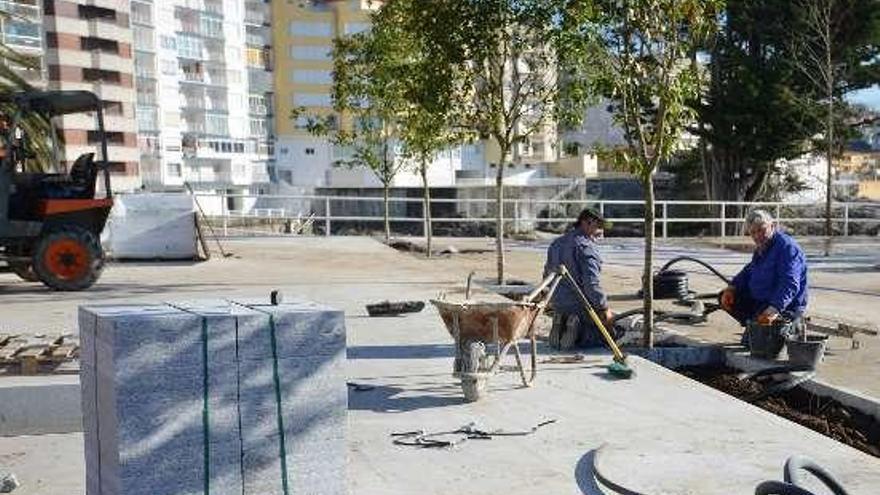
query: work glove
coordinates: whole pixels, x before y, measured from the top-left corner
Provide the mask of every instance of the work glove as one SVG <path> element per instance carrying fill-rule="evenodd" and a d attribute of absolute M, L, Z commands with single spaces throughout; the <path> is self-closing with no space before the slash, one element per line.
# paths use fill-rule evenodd
<path fill-rule="evenodd" d="M 757 320 L 758 324 L 764 326 L 768 326 L 773 324 L 780 316 L 778 310 L 771 306 L 770 306 L 759 314 Z"/>
<path fill-rule="evenodd" d="M 728 287 L 721 292 L 720 301 L 721 306 L 725 311 L 730 312 L 733 310 L 735 303 L 735 287 Z"/>
<path fill-rule="evenodd" d="M 603 318 L 604 322 L 607 326 L 611 324 L 614 316 L 614 314 L 610 308 L 606 308 L 605 310 L 601 312 L 600 316 Z"/>

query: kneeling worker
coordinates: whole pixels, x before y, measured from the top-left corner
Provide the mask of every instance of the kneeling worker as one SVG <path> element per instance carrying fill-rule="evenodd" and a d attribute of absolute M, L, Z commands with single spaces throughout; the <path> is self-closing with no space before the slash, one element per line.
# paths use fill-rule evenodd
<path fill-rule="evenodd" d="M 569 231 L 552 242 L 548 250 L 544 271 L 545 277 L 557 270 L 560 265 L 565 265 L 598 315 L 606 324 L 612 320 L 612 313 L 608 306 L 607 299 L 600 285 L 602 262 L 596 242 L 602 237 L 605 225 L 605 221 L 599 213 L 588 208 L 580 213 L 577 220 Z M 555 313 L 550 338 L 551 346 L 567 350 L 577 344 L 583 347 L 595 347 L 603 344 L 601 335 L 586 312 L 580 299 L 566 281 L 562 281 L 553 296 L 552 303 Z"/>
<path fill-rule="evenodd" d="M 770 325 L 780 317 L 797 324 L 805 312 L 807 305 L 807 268 L 805 255 L 800 246 L 787 234 L 777 229 L 770 214 L 762 210 L 755 210 L 746 217 L 746 228 L 756 247 L 751 261 L 735 276 L 730 285 L 722 292 L 721 305 L 729 313 L 744 327 L 750 320 L 762 325 Z"/>

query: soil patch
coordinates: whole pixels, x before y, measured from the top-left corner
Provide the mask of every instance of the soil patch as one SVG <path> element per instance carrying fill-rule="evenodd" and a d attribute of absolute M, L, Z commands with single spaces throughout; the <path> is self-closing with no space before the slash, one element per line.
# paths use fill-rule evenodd
<path fill-rule="evenodd" d="M 806 427 L 876 457 L 880 457 L 880 423 L 873 417 L 830 398 L 820 397 L 799 387 L 794 389 L 750 402 L 754 405 Z M 698 367 L 681 369 L 679 372 L 704 384 L 742 400 L 756 396 L 765 390 L 765 385 L 752 379 L 740 380 L 735 369 Z"/>

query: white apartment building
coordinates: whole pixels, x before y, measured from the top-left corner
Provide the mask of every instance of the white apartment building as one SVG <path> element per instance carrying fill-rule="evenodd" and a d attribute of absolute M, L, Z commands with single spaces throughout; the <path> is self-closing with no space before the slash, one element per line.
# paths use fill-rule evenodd
<path fill-rule="evenodd" d="M 257 192 L 270 181 L 267 170 L 272 150 L 271 108 L 272 96 L 270 22 L 269 3 L 258 0 L 131 0 L 131 19 L 134 39 L 138 137 L 143 178 L 146 187 L 157 190 L 180 190 L 186 182 L 198 191 L 235 194 Z M 238 211 L 247 207 L 240 200 L 230 199 L 225 208 Z"/>

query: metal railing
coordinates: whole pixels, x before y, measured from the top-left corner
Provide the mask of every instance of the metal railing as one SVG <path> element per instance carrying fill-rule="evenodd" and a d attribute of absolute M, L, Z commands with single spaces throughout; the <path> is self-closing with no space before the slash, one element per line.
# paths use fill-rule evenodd
<path fill-rule="evenodd" d="M 197 193 L 196 196 L 213 225 L 226 236 L 266 234 L 259 229 L 260 220 L 280 221 L 310 218 L 319 234 L 332 235 L 336 226 L 354 227 L 370 224 L 369 230 L 381 230 L 383 219 L 383 198 L 373 196 L 262 195 Z M 721 237 L 740 234 L 746 212 L 759 208 L 768 210 L 781 225 L 793 229 L 806 225 L 820 236 L 824 230 L 824 204 L 814 203 L 709 201 L 656 201 L 655 209 L 657 235 L 661 237 L 712 235 Z M 512 232 L 521 232 L 554 225 L 558 228 L 573 221 L 580 209 L 589 206 L 596 209 L 625 235 L 631 235 L 644 226 L 644 202 L 636 200 L 565 200 L 513 198 L 504 201 L 506 229 Z M 424 200 L 417 197 L 393 197 L 388 200 L 391 213 L 389 221 L 397 227 L 393 230 L 414 231 L 413 226 L 423 234 L 428 227 L 436 233 L 438 226 L 477 224 L 493 226 L 495 222 L 495 201 L 491 198 L 433 198 L 431 202 L 432 218 L 429 226 L 422 215 Z M 832 220 L 836 235 L 880 234 L 880 202 L 840 202 L 833 204 Z M 238 225 L 242 219 L 254 220 L 252 225 Z"/>

